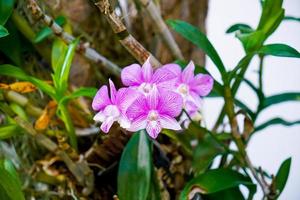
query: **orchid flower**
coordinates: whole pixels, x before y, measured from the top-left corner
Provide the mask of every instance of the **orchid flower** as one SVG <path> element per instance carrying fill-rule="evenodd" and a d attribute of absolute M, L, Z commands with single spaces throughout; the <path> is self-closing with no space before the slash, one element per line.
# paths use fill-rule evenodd
<path fill-rule="evenodd" d="M 129 88 L 122 88 L 117 91 L 113 82 L 109 79 L 110 89 L 110 97 L 108 93 L 108 88 L 106 85 L 101 87 L 96 94 L 93 100 L 92 105 L 93 110 L 99 112 L 92 118 L 96 121 L 102 122 L 100 129 L 107 134 L 109 130 L 114 122 L 117 121 L 121 127 L 126 128 L 130 128 L 130 122 L 126 116 L 125 113 L 129 105 L 134 101 L 137 96 L 137 92 Z"/>
<path fill-rule="evenodd" d="M 155 139 L 163 128 L 175 130 L 180 130 L 181 128 L 179 124 L 175 118 L 181 113 L 182 107 L 182 99 L 180 95 L 174 92 L 170 91 L 163 90 L 158 92 L 157 88 L 153 88 L 147 96 L 144 95 L 140 95 L 127 110 L 126 114 L 131 121 L 131 126 L 128 130 L 134 132 L 145 128 L 149 136 Z"/>
<path fill-rule="evenodd" d="M 155 71 L 153 69 L 148 58 L 146 62 L 142 65 L 142 67 L 138 64 L 133 64 L 126 67 L 122 70 L 121 74 L 121 78 L 124 85 L 127 86 L 131 87 L 136 89 L 145 95 L 147 95 L 155 86 L 157 89 L 168 88 L 173 87 L 176 76 L 175 74 L 168 70 L 167 70 L 163 67 L 160 68 Z"/>
<path fill-rule="evenodd" d="M 180 94 L 182 96 L 183 100 L 183 106 L 186 111 L 191 115 L 195 115 L 199 110 L 201 106 L 201 97 L 205 96 L 209 94 L 213 87 L 213 79 L 210 75 L 202 74 L 197 74 L 195 77 L 194 74 L 195 64 L 191 61 L 181 73 L 181 69 L 179 66 L 175 64 L 171 64 L 167 66 L 165 66 L 165 71 L 166 69 L 172 72 L 178 77 L 176 82 L 175 84 L 175 88 L 176 92 Z"/>

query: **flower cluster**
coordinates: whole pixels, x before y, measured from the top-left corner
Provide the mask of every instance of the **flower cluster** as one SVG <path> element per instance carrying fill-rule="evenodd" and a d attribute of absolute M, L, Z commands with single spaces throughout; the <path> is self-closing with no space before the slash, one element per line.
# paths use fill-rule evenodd
<path fill-rule="evenodd" d="M 109 79 L 109 91 L 106 85 L 102 86 L 98 91 L 92 103 L 92 107 L 97 113 L 94 118 L 95 121 L 101 122 L 101 131 L 107 133 L 114 122 L 118 122 L 123 129 L 134 132 L 145 128 L 147 132 L 152 138 L 156 138 L 163 128 L 175 130 L 180 130 L 181 126 L 176 119 L 184 108 L 191 117 L 198 112 L 201 105 L 201 97 L 209 94 L 213 86 L 213 80 L 211 76 L 202 74 L 194 75 L 195 66 L 192 60 L 183 71 L 177 64 L 167 64 L 154 71 L 148 59 L 143 65 L 133 64 L 124 68 L 121 73 L 122 84 L 127 87 L 117 90 L 113 82 Z"/>

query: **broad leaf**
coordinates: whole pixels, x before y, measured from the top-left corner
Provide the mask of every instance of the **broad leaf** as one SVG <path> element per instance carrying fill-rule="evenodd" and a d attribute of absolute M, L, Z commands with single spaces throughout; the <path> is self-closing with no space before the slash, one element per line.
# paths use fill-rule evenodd
<path fill-rule="evenodd" d="M 4 160 L 0 161 L 0 190 L 1 194 L 3 192 L 5 193 L 0 195 L 1 197 L 6 196 L 4 197 L 9 197 L 9 200 L 23 200 L 25 199 L 22 192 L 21 185 L 20 181 L 15 170 L 11 164 L 6 161 L 2 161 Z"/>
<path fill-rule="evenodd" d="M 282 163 L 276 175 L 275 180 L 275 186 L 278 192 L 279 192 L 277 197 L 281 194 L 285 186 L 288 179 L 291 163 L 291 158 L 288 158 Z"/>
<path fill-rule="evenodd" d="M 28 81 L 32 83 L 44 92 L 50 96 L 54 98 L 55 96 L 55 92 L 53 87 L 44 81 L 28 75 L 21 69 L 17 67 L 7 64 L 3 64 L 5 65 L 0 65 L 0 75 L 3 75 L 13 77 L 24 81 Z"/>
<path fill-rule="evenodd" d="M 226 30 L 226 33 L 231 33 L 236 31 L 240 31 L 242 33 L 248 33 L 253 32 L 253 30 L 250 26 L 246 24 L 238 23 L 239 24 L 235 24 L 230 27 Z"/>
<path fill-rule="evenodd" d="M 278 125 L 291 126 L 295 125 L 300 124 L 300 120 L 291 122 L 285 120 L 281 118 L 274 118 L 272 119 L 267 121 L 259 125 L 255 128 L 255 132 L 262 130 L 272 125 Z"/>
<path fill-rule="evenodd" d="M 118 175 L 118 196 L 123 200 L 146 200 L 150 189 L 151 179 L 152 161 L 151 157 L 150 144 L 148 137 L 145 131 L 141 131 L 134 134 L 133 135 L 123 151 L 119 166 Z"/>
<path fill-rule="evenodd" d="M 220 154 L 223 154 L 225 151 L 223 147 L 213 139 L 210 135 L 206 134 L 207 135 L 203 138 L 204 139 L 199 141 L 197 146 L 195 150 L 193 152 L 193 159 L 192 164 L 194 171 L 195 169 L 195 174 L 200 174 L 204 172 L 212 162 L 215 157 Z"/>
<path fill-rule="evenodd" d="M 69 100 L 74 99 L 81 97 L 87 97 L 92 98 L 96 95 L 97 89 L 92 87 L 88 88 L 89 87 L 84 87 L 80 88 L 75 91 L 69 95 L 68 96 L 64 96 L 60 101 L 60 104 L 64 104 L 65 103 Z"/>
<path fill-rule="evenodd" d="M 197 189 L 201 194 L 210 194 L 226 190 L 231 188 L 235 188 L 239 186 L 240 185 L 244 185 L 248 188 L 250 195 L 249 193 L 250 197 L 256 190 L 256 186 L 255 184 L 251 182 L 250 178 L 247 177 L 235 171 L 229 169 L 219 168 L 221 169 L 217 169 L 211 170 L 207 172 L 196 177 L 186 184 L 186 185 L 181 193 L 180 198 L 181 200 L 185 200 L 188 199 L 189 194 L 193 189 Z"/>
<path fill-rule="evenodd" d="M 258 52 L 259 54 L 270 55 L 284 57 L 291 57 L 300 58 L 300 53 L 295 49 L 287 45 L 283 44 L 271 44 L 263 46 L 258 50 Z"/>
<path fill-rule="evenodd" d="M 4 25 L 12 13 L 14 4 L 14 0 L 1 0 L 0 3 L 0 25 Z"/>
<path fill-rule="evenodd" d="M 22 43 L 19 33 L 14 25 L 10 19 L 6 24 L 5 26 L 9 33 L 10 34 L 5 37 L 0 38 L 0 51 L 3 52 L 4 55 L 12 61 L 18 66 L 20 66 L 22 62 L 21 43 Z"/>
<path fill-rule="evenodd" d="M 4 125 L 0 126 L 0 140 L 7 139 L 16 135 L 20 133 L 21 131 L 21 129 L 18 125 L 14 124 L 7 124 L 9 125 Z"/>
<path fill-rule="evenodd" d="M 56 80 L 58 85 L 56 85 L 56 86 L 59 91 L 61 96 L 66 90 L 68 85 L 68 83 L 69 75 L 73 58 L 75 54 L 75 52 L 78 42 L 78 40 L 76 40 L 74 41 L 68 45 L 68 48 L 65 55 L 64 60 L 61 66 L 58 66 L 58 67 L 55 72 L 55 80 Z"/>
<path fill-rule="evenodd" d="M 260 19 L 259 24 L 256 30 L 250 33 L 238 33 L 237 36 L 241 41 L 246 52 L 252 52 L 257 50 L 262 46 L 264 41 L 274 32 L 281 22 L 284 16 L 284 10 L 282 7 L 282 0 L 265 0 L 263 3 L 262 14 Z"/>
<path fill-rule="evenodd" d="M 10 34 L 9 33 L 8 31 L 4 26 L 0 25 L 0 38 L 4 37 Z"/>
<path fill-rule="evenodd" d="M 186 22 L 178 20 L 168 20 L 167 23 L 178 33 L 186 39 L 188 40 L 204 51 L 211 59 L 217 67 L 223 78 L 226 72 L 225 67 L 220 57 L 215 49 L 208 39 L 205 34 L 202 33 L 199 29 L 192 25 Z"/>
<path fill-rule="evenodd" d="M 266 108 L 273 105 L 280 103 L 291 101 L 300 101 L 300 93 L 298 92 L 292 92 L 288 93 L 284 93 L 270 96 L 265 98 L 265 100 L 263 104 L 263 108 Z"/>
<path fill-rule="evenodd" d="M 289 16 L 285 16 L 284 19 L 285 20 L 290 20 L 300 22 L 300 18 L 298 17 Z"/>

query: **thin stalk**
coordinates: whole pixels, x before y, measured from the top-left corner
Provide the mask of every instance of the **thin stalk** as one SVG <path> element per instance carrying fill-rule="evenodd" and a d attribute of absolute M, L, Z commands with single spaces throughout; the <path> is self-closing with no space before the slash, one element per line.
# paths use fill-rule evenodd
<path fill-rule="evenodd" d="M 61 115 L 61 119 L 62 119 L 65 125 L 67 131 L 71 146 L 77 151 L 77 140 L 75 132 L 75 129 L 72 122 L 71 117 L 67 109 L 66 105 L 60 105 L 59 107 L 59 111 Z"/>
<path fill-rule="evenodd" d="M 237 121 L 235 117 L 234 106 L 234 102 L 232 96 L 231 90 L 229 86 L 230 85 L 224 85 L 224 93 L 225 107 L 226 113 L 229 119 L 232 132 L 232 135 L 235 143 L 238 148 L 239 152 L 241 155 L 246 165 L 247 165 L 251 172 L 253 176 L 261 187 L 263 191 L 265 198 L 269 193 L 269 189 L 267 185 L 265 185 L 263 181 L 258 177 L 257 173 L 250 160 L 246 151 L 246 147 L 243 141 L 240 133 L 239 133 Z"/>
<path fill-rule="evenodd" d="M 181 60 L 183 59 L 183 56 L 180 49 L 179 49 L 178 45 L 175 40 L 167 26 L 162 18 L 160 13 L 157 7 L 153 2 L 152 0 L 139 0 L 146 10 L 152 22 L 156 28 L 156 30 L 161 36 L 165 44 L 168 48 L 174 57 Z"/>

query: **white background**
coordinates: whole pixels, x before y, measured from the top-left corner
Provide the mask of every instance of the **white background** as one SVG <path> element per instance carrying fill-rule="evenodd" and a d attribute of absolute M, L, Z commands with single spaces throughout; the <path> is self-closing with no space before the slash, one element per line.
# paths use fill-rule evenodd
<path fill-rule="evenodd" d="M 257 133 L 252 139 L 247 149 L 251 160 L 255 166 L 259 166 L 271 173 L 275 174 L 282 161 L 289 157 L 292 157 L 292 163 L 290 175 L 285 189 L 279 199 L 290 200 L 300 200 L 300 126 L 285 127 L 277 125 Z M 208 37 L 217 50 L 227 69 L 232 69 L 242 57 L 244 54 L 241 44 L 234 36 L 234 34 L 225 34 L 227 28 L 236 23 L 245 23 L 254 28 L 257 26 L 261 11 L 259 0 L 210 0 L 207 24 Z M 270 57 L 265 58 L 264 71 L 264 77 L 263 81 L 265 94 L 270 95 L 291 91 L 300 91 L 300 59 L 291 58 L 275 57 Z M 284 21 L 276 31 L 267 41 L 267 43 L 285 43 L 295 48 L 300 52 L 300 23 L 293 21 Z M 289 103 L 278 104 L 264 111 L 259 118 L 257 122 L 258 124 L 274 117 L 281 117 L 287 120 L 292 121 L 300 119 L 300 102 L 287 102 Z M 222 101 L 214 99 L 205 99 L 204 112 L 206 121 L 209 127 L 214 123 L 222 105 Z M 256 108 L 257 100 L 253 92 L 244 85 L 242 85 L 237 96 L 252 109 Z M 285 0 L 283 5 L 286 15 L 300 17 L 300 0 Z M 254 58 L 246 75 L 246 76 L 257 85 L 257 79 L 258 59 Z M 206 67 L 218 80 L 219 78 L 214 65 L 208 57 L 207 59 Z M 261 199 L 261 190 L 255 197 L 255 199 Z"/>

